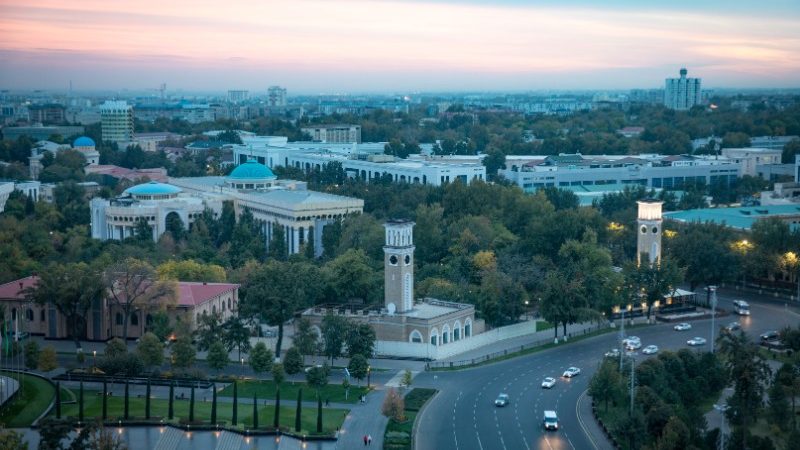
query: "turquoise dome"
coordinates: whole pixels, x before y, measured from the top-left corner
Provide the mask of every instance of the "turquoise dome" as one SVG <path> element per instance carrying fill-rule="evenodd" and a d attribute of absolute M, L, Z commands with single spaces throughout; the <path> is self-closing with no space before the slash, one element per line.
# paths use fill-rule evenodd
<path fill-rule="evenodd" d="M 269 180 L 277 178 L 269 168 L 253 159 L 251 159 L 235 168 L 228 177 L 228 179 L 236 181 L 237 180 Z"/>
<path fill-rule="evenodd" d="M 73 147 L 95 147 L 96 145 L 95 141 L 89 137 L 83 136 L 78 138 L 73 142 Z"/>
<path fill-rule="evenodd" d="M 180 193 L 182 191 L 180 188 L 168 184 L 152 181 L 150 182 L 133 186 L 125 190 L 124 192 L 135 196 L 156 195 L 168 195 Z"/>

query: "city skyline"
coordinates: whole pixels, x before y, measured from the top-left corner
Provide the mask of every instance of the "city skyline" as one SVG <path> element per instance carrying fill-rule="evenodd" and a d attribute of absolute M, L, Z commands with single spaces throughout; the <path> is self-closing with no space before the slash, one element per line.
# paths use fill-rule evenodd
<path fill-rule="evenodd" d="M 36 0 L 25 3 L 0 1 L 0 89 L 64 89 L 72 81 L 74 89 L 151 89 L 165 81 L 170 88 L 188 90 L 248 89 L 260 92 L 273 83 L 287 87 L 292 93 L 345 92 L 584 89 L 663 88 L 664 78 L 673 76 L 685 66 L 709 88 L 781 88 L 798 86 L 796 74 L 800 66 L 800 4 L 784 1 L 752 6 L 745 2 L 710 1 L 698 6 L 686 1 L 660 2 L 643 7 L 628 0 L 603 9 L 585 1 L 527 3 L 508 0 L 489 6 L 477 1 L 358 1 L 326 2 L 305 0 L 260 2 L 245 0 L 226 4 L 224 14 L 217 3 L 176 1 L 164 4 L 151 1 L 113 3 L 86 0 L 65 4 L 50 0 Z"/>

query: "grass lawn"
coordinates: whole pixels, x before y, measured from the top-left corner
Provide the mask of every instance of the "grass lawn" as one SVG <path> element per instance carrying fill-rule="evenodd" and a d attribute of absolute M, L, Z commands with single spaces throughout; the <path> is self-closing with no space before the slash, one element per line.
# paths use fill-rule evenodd
<path fill-rule="evenodd" d="M 0 424 L 4 424 L 7 428 L 29 427 L 47 408 L 54 399 L 55 393 L 55 387 L 47 381 L 37 377 L 8 372 L 2 374 L 18 380 L 20 380 L 21 375 L 21 386 L 14 400 L 4 406 L 0 414 Z"/>
<path fill-rule="evenodd" d="M 537 320 L 536 323 L 536 331 L 538 332 L 550 329 L 551 329 L 555 326 L 553 324 L 547 321 L 543 320 Z"/>
<path fill-rule="evenodd" d="M 340 427 L 349 411 L 344 409 L 323 408 L 323 434 L 333 433 Z M 102 416 L 102 395 L 95 391 L 86 390 L 84 394 L 85 407 L 84 412 L 85 419 L 98 418 Z M 295 400 L 282 400 L 280 410 L 280 423 L 282 427 L 294 430 L 295 420 Z M 304 406 L 301 412 L 301 426 L 303 434 L 316 434 L 317 408 Z M 122 420 L 124 415 L 124 397 L 120 396 L 108 397 L 108 420 Z M 238 404 L 238 428 L 251 429 L 253 424 L 253 404 Z M 195 405 L 195 423 L 210 422 L 212 404 L 210 400 L 206 402 L 197 399 Z M 258 406 L 259 428 L 271 428 L 273 424 L 274 405 Z M 145 398 L 130 398 L 129 403 L 130 419 L 145 419 Z M 168 414 L 168 399 L 151 399 L 151 418 L 166 418 Z M 232 403 L 218 402 L 217 409 L 217 418 L 220 423 L 230 424 L 232 416 Z M 174 400 L 174 414 L 177 419 L 188 421 L 190 405 L 188 400 Z M 78 404 L 62 405 L 62 416 L 78 418 Z"/>
<path fill-rule="evenodd" d="M 364 395 L 368 393 L 366 386 L 359 386 L 351 385 L 347 399 L 345 399 L 345 389 L 339 384 L 329 384 L 321 389 L 321 395 L 324 402 L 327 398 L 330 402 L 339 403 L 357 403 L 360 395 Z M 255 392 L 260 399 L 275 399 L 276 387 L 274 381 L 270 380 L 244 381 L 238 383 L 238 394 L 240 398 L 252 398 Z M 295 401 L 297 397 L 299 388 L 303 388 L 303 397 L 304 401 L 312 401 L 316 399 L 316 390 L 310 387 L 305 383 L 300 383 L 284 382 L 281 387 L 281 397 L 282 401 Z M 233 385 L 231 384 L 221 391 L 218 395 L 229 397 L 233 397 Z"/>

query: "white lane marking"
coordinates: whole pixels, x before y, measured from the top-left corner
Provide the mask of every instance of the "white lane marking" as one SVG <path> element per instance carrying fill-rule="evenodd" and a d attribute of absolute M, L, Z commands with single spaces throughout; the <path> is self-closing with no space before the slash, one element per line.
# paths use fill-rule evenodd
<path fill-rule="evenodd" d="M 587 395 L 588 390 L 585 390 L 579 397 L 576 403 L 575 410 L 579 425 L 583 431 L 584 434 L 588 439 L 592 445 L 595 450 L 598 450 L 598 446 L 594 439 L 588 431 L 583 420 L 581 415 L 579 412 L 579 406 L 585 399 L 586 393 Z"/>
<path fill-rule="evenodd" d="M 456 417 L 458 416 L 454 413 L 452 420 L 453 426 L 453 434 L 455 445 L 456 450 L 460 449 L 459 448 L 456 430 Z M 454 411 L 455 411 L 458 403 L 463 393 L 463 391 L 459 391 L 459 394 L 454 404 Z"/>

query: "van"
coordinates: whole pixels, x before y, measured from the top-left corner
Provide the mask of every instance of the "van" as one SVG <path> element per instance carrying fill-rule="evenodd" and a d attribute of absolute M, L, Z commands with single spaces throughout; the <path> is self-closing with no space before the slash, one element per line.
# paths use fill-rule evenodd
<path fill-rule="evenodd" d="M 555 411 L 550 410 L 546 410 L 544 413 L 544 430 L 558 430 L 558 421 L 557 416 Z"/>

